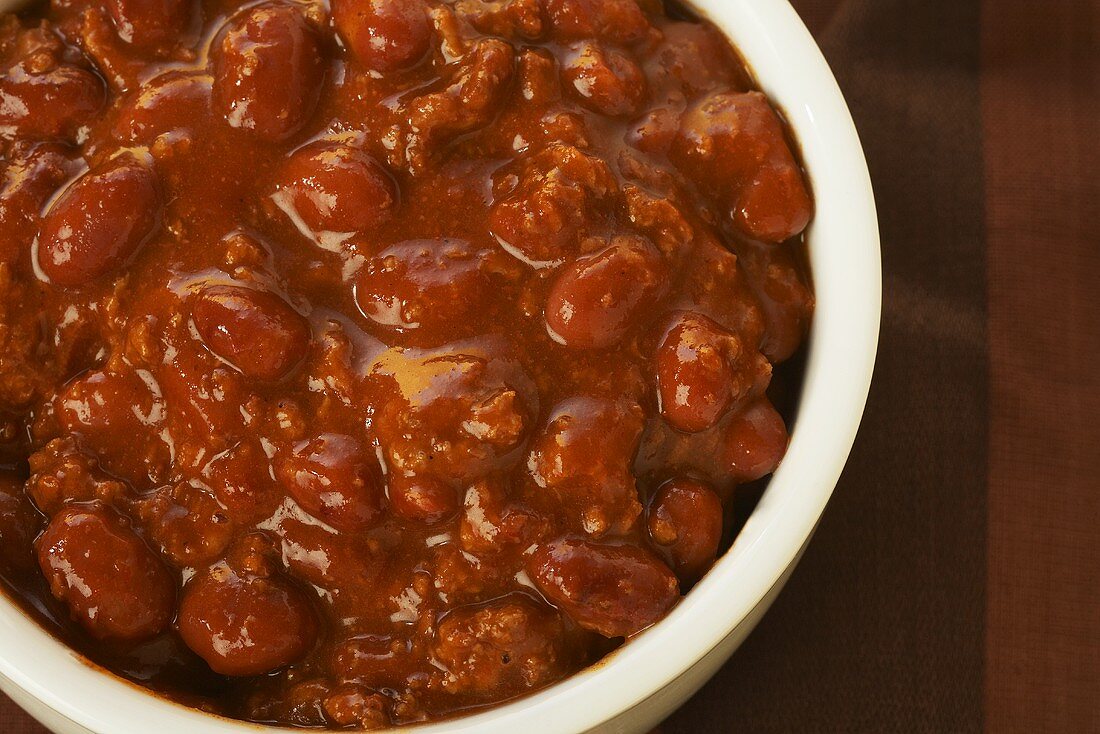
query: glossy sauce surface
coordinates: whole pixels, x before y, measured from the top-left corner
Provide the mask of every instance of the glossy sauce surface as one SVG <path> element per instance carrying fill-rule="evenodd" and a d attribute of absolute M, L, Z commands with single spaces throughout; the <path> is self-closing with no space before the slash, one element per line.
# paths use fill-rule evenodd
<path fill-rule="evenodd" d="M 446 717 L 527 694 L 579 670 L 661 619 L 709 568 L 784 455 L 802 342 L 814 309 L 801 236 L 812 215 L 812 199 L 782 122 L 715 28 L 654 0 L 95 0 L 56 0 L 0 21 L 0 579 L 52 631 L 100 664 L 182 702 L 229 716 L 297 726 L 370 728 Z"/>

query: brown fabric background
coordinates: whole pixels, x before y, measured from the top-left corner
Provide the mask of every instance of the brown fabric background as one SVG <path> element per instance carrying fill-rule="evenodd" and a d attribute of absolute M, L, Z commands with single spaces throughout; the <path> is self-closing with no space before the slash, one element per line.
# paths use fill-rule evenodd
<path fill-rule="evenodd" d="M 883 238 L 884 306 L 881 351 L 866 418 L 844 476 L 806 556 L 771 612 L 715 680 L 662 727 L 664 734 L 699 732 L 1100 732 L 1100 397 L 1100 234 L 1100 0 L 793 0 L 833 65 L 861 133 L 876 189 Z M 0 698 L 0 734 L 42 734 L 14 705 Z"/>
<path fill-rule="evenodd" d="M 1043 2 L 1040 11 L 1034 0 L 985 0 L 984 51 L 982 113 L 986 151 L 985 160 L 991 374 L 991 421 L 985 697 L 988 729 L 1007 732 L 1100 732 L 1100 452 L 1100 233 L 1100 1 Z"/>

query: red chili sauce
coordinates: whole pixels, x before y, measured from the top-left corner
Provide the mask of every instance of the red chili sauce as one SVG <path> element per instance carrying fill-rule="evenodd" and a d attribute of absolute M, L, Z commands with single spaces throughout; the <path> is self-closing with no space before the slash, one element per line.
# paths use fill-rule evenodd
<path fill-rule="evenodd" d="M 715 27 L 653 0 L 203 0 L 56 0 L 0 19 L 0 569 L 10 591 L 60 637 L 101 665 L 180 701 L 232 717 L 291 725 L 368 728 L 439 718 L 514 698 L 569 676 L 660 620 L 713 563 L 788 445 L 772 369 L 797 353 L 814 309 L 800 238 L 813 213 L 810 193 L 781 119 Z"/>

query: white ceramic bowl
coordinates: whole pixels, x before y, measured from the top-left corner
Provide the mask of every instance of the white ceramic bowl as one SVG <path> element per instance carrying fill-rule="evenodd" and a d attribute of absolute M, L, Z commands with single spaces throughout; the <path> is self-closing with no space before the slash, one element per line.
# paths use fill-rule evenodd
<path fill-rule="evenodd" d="M 802 22 L 786 0 L 695 0 L 694 5 L 730 36 L 773 101 L 784 110 L 800 144 L 816 200 L 816 214 L 809 237 L 817 303 L 802 399 L 787 456 L 733 547 L 666 619 L 599 664 L 533 696 L 466 718 L 402 730 L 425 734 L 575 734 L 581 732 L 645 732 L 671 713 L 709 679 L 760 619 L 789 575 L 811 535 L 847 459 L 864 407 L 877 346 L 881 286 L 877 219 L 865 160 L 849 111 L 828 66 Z M 164 701 L 93 667 L 44 632 L 12 604 L 0 598 L 0 687 L 57 734 L 253 734 L 266 728 L 213 717 Z M 16 4 L 0 0 L 0 9 Z"/>

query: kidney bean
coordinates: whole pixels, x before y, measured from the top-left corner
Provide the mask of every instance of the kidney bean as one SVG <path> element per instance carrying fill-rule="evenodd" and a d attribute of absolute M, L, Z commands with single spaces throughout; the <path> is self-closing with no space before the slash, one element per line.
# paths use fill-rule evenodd
<path fill-rule="evenodd" d="M 677 315 L 659 345 L 656 357 L 657 386 L 662 415 L 677 429 L 687 432 L 699 432 L 714 426 L 729 409 L 751 394 L 759 394 L 766 388 L 771 374 L 771 367 L 765 358 L 707 317 L 691 312 Z"/>
<path fill-rule="evenodd" d="M 562 74 L 567 85 L 571 87 L 582 103 L 594 110 L 608 116 L 634 115 L 640 110 L 647 96 L 647 88 L 645 75 L 634 60 L 624 52 L 613 49 L 607 49 L 595 43 L 583 43 L 569 53 L 563 65 Z"/>
<path fill-rule="evenodd" d="M 666 266 L 659 253 L 645 239 L 629 236 L 619 236 L 605 249 L 593 255 L 581 258 L 560 274 L 549 293 L 545 313 L 548 331 L 555 340 L 569 347 L 581 349 L 606 348 L 620 341 L 643 313 L 655 307 L 664 287 Z"/>
<path fill-rule="evenodd" d="M 263 675 L 284 667 L 302 658 L 313 646 L 317 636 L 318 623 L 314 612 L 305 594 L 282 578 L 240 575 L 224 564 L 219 564 L 192 580 L 184 589 L 179 611 L 178 628 L 184 642 L 216 672 L 227 676 L 248 676 Z"/>
<path fill-rule="evenodd" d="M 99 503 L 68 506 L 56 514 L 36 543 L 39 564 L 48 581 L 53 595 L 68 605 L 72 618 L 98 639 L 134 641 L 151 637 L 167 629 L 175 610 L 176 584 L 164 565 L 118 513 Z"/>
<path fill-rule="evenodd" d="M 383 492 L 375 465 L 373 451 L 352 437 L 338 434 L 325 434 L 296 444 L 292 452 L 281 454 L 276 461 L 277 475 L 285 488 L 305 511 L 334 528 L 347 532 L 357 532 L 368 528 L 380 515 Z"/>
<path fill-rule="evenodd" d="M 429 525 L 437 524 L 455 515 L 459 507 L 458 494 L 453 487 L 431 476 L 392 476 L 389 482 L 388 494 L 391 508 L 395 514 L 403 518 Z"/>
<path fill-rule="evenodd" d="M 125 100 L 119 111 L 114 126 L 114 135 L 118 140 L 147 145 L 152 145 L 156 138 L 166 133 L 181 129 L 193 129 L 207 120 L 211 112 L 212 80 L 208 75 L 170 73 L 161 75 L 143 85 Z"/>
<path fill-rule="evenodd" d="M 663 484 L 650 503 L 647 516 L 647 528 L 650 541 L 684 583 L 691 583 L 697 580 L 710 568 L 716 557 L 723 530 L 723 507 L 717 494 L 707 484 L 687 478 L 677 478 Z"/>
<path fill-rule="evenodd" d="M 286 163 L 278 180 L 276 197 L 281 199 L 280 206 L 289 207 L 304 224 L 315 232 L 336 232 L 347 233 L 366 232 L 385 222 L 397 204 L 398 197 L 396 185 L 385 170 L 366 153 L 355 148 L 322 140 L 296 151 Z"/>
<path fill-rule="evenodd" d="M 721 92 L 706 97 L 686 112 L 682 119 L 680 131 L 671 151 L 672 160 L 704 190 L 716 190 L 727 203 L 734 222 L 748 237 L 767 242 L 781 242 L 798 234 L 807 226 L 812 212 L 812 204 L 802 174 L 786 140 L 781 121 L 765 96 L 758 92 L 738 93 Z"/>
<path fill-rule="evenodd" d="M 144 50 L 153 50 L 173 44 L 186 31 L 195 8 L 193 0 L 107 0 L 106 4 L 119 37 L 124 41 Z"/>
<path fill-rule="evenodd" d="M 486 252 L 463 240 L 446 238 L 435 240 L 413 240 L 396 244 L 383 250 L 369 260 L 356 285 L 356 302 L 361 312 L 378 325 L 399 330 L 419 330 L 433 333 L 449 331 L 472 317 L 475 309 L 488 289 L 489 283 L 483 271 Z"/>
<path fill-rule="evenodd" d="M 605 545 L 582 539 L 562 538 L 543 545 L 528 559 L 527 570 L 544 596 L 582 627 L 610 638 L 632 636 L 657 622 L 680 598 L 678 582 L 675 575 L 656 557 L 644 549 L 630 545 Z"/>
<path fill-rule="evenodd" d="M 90 71 L 75 66 L 60 64 L 40 72 L 33 70 L 28 61 L 21 61 L 10 67 L 0 80 L 0 139 L 25 138 L 74 140 L 79 130 L 89 124 L 95 114 L 103 107 L 105 100 L 105 88 L 101 79 Z"/>
<path fill-rule="evenodd" d="M 0 571 L 27 572 L 35 566 L 32 541 L 37 533 L 39 524 L 38 517 L 32 505 L 24 492 L 22 479 L 8 471 L 0 471 Z"/>
<path fill-rule="evenodd" d="M 305 358 L 311 339 L 309 323 L 283 299 L 276 294 L 242 286 L 215 285 L 206 287 L 193 300 L 191 313 L 196 329 L 208 349 L 248 377 L 266 381 L 277 381 L 287 376 Z"/>
<path fill-rule="evenodd" d="M 739 482 L 753 481 L 773 472 L 778 466 L 786 451 L 788 440 L 788 434 L 782 418 L 766 398 L 762 398 L 734 417 L 725 429 L 721 447 L 721 456 L 730 475 Z"/>
<path fill-rule="evenodd" d="M 742 192 L 733 212 L 734 222 L 744 232 L 752 238 L 766 242 L 781 242 L 800 234 L 808 225 L 812 212 L 812 205 L 802 173 L 792 159 L 789 165 L 787 161 L 774 162 L 759 169 L 751 183 Z"/>
<path fill-rule="evenodd" d="M 449 612 L 439 624 L 433 646 L 433 656 L 445 666 L 449 674 L 442 684 L 447 691 L 499 697 L 501 693 L 513 694 L 544 685 L 564 674 L 563 625 L 559 616 L 552 610 L 521 593 L 514 593 L 481 605 L 460 607 Z"/>
<path fill-rule="evenodd" d="M 171 449 L 160 436 L 165 419 L 165 404 L 158 384 L 149 372 L 132 370 L 120 371 L 97 370 L 87 373 L 70 384 L 55 402 L 55 412 L 60 424 L 68 433 L 78 435 L 87 447 L 96 453 L 109 471 L 140 485 L 152 485 L 166 472 L 171 461 Z M 120 441 L 118 436 L 127 436 L 128 440 Z"/>
<path fill-rule="evenodd" d="M 543 0 L 546 11 L 555 32 L 563 38 L 593 38 L 620 43 L 631 43 L 643 40 L 650 30 L 650 24 L 635 0 Z"/>
<path fill-rule="evenodd" d="M 543 432 L 534 441 L 527 465 L 537 485 L 554 491 L 562 502 L 562 511 L 571 517 L 576 517 L 584 531 L 594 536 L 627 531 L 641 512 L 632 467 L 643 427 L 643 413 L 639 406 L 624 400 L 616 401 L 590 397 L 574 397 L 561 402 L 554 409 Z"/>
<path fill-rule="evenodd" d="M 254 7 L 234 21 L 214 51 L 214 106 L 232 127 L 250 131 L 260 139 L 273 142 L 284 140 L 300 130 L 312 114 L 319 98 L 325 72 L 317 31 L 294 5 L 267 4 Z"/>
<path fill-rule="evenodd" d="M 160 230 L 163 204 L 158 178 L 147 162 L 130 153 L 124 153 L 84 174 L 57 199 L 43 217 L 38 237 L 38 265 L 52 283 L 65 287 L 82 286 L 123 266 Z"/>
<path fill-rule="evenodd" d="M 332 0 L 333 17 L 339 35 L 362 64 L 379 71 L 392 71 L 413 66 L 427 54 L 432 40 L 432 29 L 425 4 L 420 0 Z"/>

